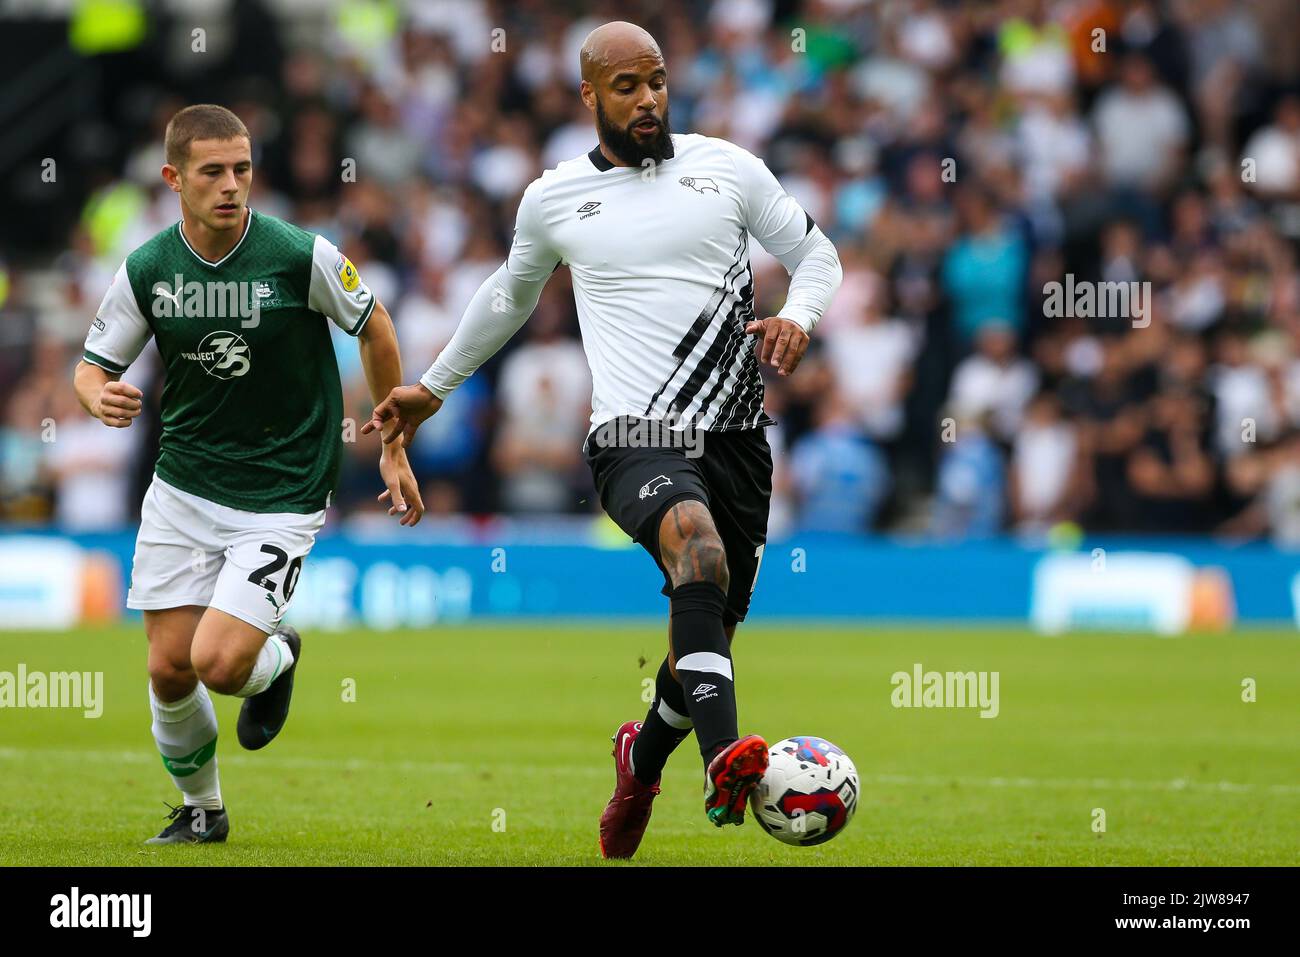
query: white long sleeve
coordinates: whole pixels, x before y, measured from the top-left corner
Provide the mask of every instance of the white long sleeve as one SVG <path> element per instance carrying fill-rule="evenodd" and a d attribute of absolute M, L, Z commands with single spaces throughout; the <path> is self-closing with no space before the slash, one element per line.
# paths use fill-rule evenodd
<path fill-rule="evenodd" d="M 788 194 L 763 161 L 747 151 L 731 145 L 729 153 L 735 166 L 744 201 L 745 221 L 750 232 L 766 250 L 779 260 L 791 276 L 786 304 L 777 314 L 798 324 L 809 333 L 820 319 L 842 279 L 842 270 L 834 246 L 792 196 Z"/>
<path fill-rule="evenodd" d="M 523 280 L 513 276 L 504 263 L 480 287 L 470 302 L 452 338 L 419 381 L 439 399 L 444 399 L 502 347 L 523 324 L 536 306 L 546 280 Z"/>
<path fill-rule="evenodd" d="M 791 275 L 786 302 L 777 314 L 798 324 L 809 334 L 823 315 L 842 280 L 842 269 L 835 246 L 814 224 L 802 243 L 788 253 L 777 257 Z"/>
<path fill-rule="evenodd" d="M 539 178 L 525 190 L 518 209 L 512 247 L 505 263 L 482 284 L 470 302 L 452 338 L 419 382 L 439 398 L 444 399 L 502 347 L 523 324 L 536 306 L 542 290 L 561 258 L 552 248 L 539 211 L 541 182 Z"/>

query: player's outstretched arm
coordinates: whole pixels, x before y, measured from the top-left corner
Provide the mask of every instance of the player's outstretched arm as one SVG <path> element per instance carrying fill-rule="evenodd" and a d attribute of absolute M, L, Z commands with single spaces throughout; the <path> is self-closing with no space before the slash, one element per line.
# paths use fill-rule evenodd
<path fill-rule="evenodd" d="M 453 336 L 417 384 L 394 389 L 375 407 L 371 420 L 362 427 L 363 434 L 382 429 L 391 421 L 394 427 L 383 433 L 385 444 L 393 444 L 400 435 L 402 447 L 409 447 L 420 424 L 440 409 L 446 397 L 504 345 L 533 312 L 546 282 L 561 258 L 551 246 L 540 213 L 542 182 L 539 178 L 526 189 L 520 203 L 512 247 L 506 262 L 484 281 L 471 300 Z"/>
<path fill-rule="evenodd" d="M 361 361 L 373 401 L 380 403 L 401 383 L 401 366 L 399 348 L 391 317 L 384 306 L 376 300 L 373 313 L 358 334 Z M 411 469 L 403 446 L 385 440 L 381 448 L 380 471 L 387 489 L 378 496 L 378 501 L 389 503 L 389 515 L 401 515 L 400 525 L 415 526 L 425 511 L 417 482 Z M 365 424 L 362 428 L 363 434 L 372 431 Z"/>
<path fill-rule="evenodd" d="M 440 409 L 446 396 L 463 382 L 503 346 L 522 325 L 536 306 L 546 279 L 528 281 L 516 278 L 505 263 L 484 282 L 471 300 L 454 335 L 418 384 L 393 389 L 376 407 L 369 422 L 362 427 L 363 435 L 380 429 L 386 443 L 394 443 L 400 435 L 402 447 L 409 447 L 420 424 Z M 394 427 L 383 431 L 389 421 Z"/>
<path fill-rule="evenodd" d="M 385 399 L 376 406 L 372 413 L 372 418 L 361 427 L 363 435 L 379 430 L 387 449 L 400 438 L 400 448 L 409 447 L 420 424 L 439 410 L 443 402 L 421 383 L 410 386 L 400 386 L 391 390 Z M 394 426 L 387 432 L 382 431 L 389 422 Z"/>
<path fill-rule="evenodd" d="M 120 374 L 113 373 L 83 360 L 77 364 L 74 375 L 74 387 L 81 405 L 91 415 L 110 427 L 119 428 L 129 427 L 132 421 L 142 410 L 142 392 L 137 387 L 120 381 Z"/>

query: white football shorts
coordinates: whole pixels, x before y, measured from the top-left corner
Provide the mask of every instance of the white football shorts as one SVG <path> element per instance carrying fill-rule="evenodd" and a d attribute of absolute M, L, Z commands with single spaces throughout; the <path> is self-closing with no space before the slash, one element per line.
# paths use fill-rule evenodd
<path fill-rule="evenodd" d="M 309 514 L 248 512 L 220 505 L 167 484 L 155 475 L 144 498 L 127 602 L 130 609 L 155 610 L 194 605 L 216 608 L 272 634 L 277 627 L 291 600 L 304 562 L 325 519 L 325 510 Z"/>

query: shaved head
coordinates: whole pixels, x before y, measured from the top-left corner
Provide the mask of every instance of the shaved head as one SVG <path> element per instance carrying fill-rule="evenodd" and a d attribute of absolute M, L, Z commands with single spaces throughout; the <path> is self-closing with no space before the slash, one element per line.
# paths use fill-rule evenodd
<path fill-rule="evenodd" d="M 662 62 L 663 58 L 658 44 L 651 34 L 639 26 L 625 21 L 612 21 L 597 27 L 586 37 L 580 52 L 581 78 L 585 81 L 594 83 L 600 74 L 619 64 L 650 56 Z"/>
<path fill-rule="evenodd" d="M 614 165 L 637 166 L 649 161 L 656 163 L 673 157 L 674 151 L 668 117 L 667 69 L 662 53 L 654 37 L 641 27 L 624 21 L 613 21 L 596 28 L 586 38 L 580 51 L 581 95 L 584 103 L 593 113 L 602 153 Z"/>

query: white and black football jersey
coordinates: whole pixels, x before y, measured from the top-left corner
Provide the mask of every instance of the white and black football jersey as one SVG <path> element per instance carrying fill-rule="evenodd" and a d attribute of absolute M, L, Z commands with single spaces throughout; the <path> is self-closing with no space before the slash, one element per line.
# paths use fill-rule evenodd
<path fill-rule="evenodd" d="M 543 281 L 561 262 L 570 268 L 583 341 L 593 380 L 592 427 L 621 416 L 668 420 L 711 430 L 735 430 L 770 424 L 763 407 L 763 388 L 752 338 L 743 329 L 754 316 L 754 281 L 749 259 L 750 235 L 777 258 L 797 248 L 816 226 L 759 158 L 728 141 L 692 134 L 674 134 L 675 156 L 653 167 L 613 167 L 598 149 L 547 171 L 524 191 L 506 269 L 518 280 Z M 806 329 L 812 323 L 792 314 Z"/>

